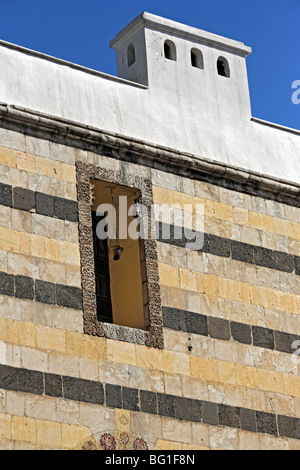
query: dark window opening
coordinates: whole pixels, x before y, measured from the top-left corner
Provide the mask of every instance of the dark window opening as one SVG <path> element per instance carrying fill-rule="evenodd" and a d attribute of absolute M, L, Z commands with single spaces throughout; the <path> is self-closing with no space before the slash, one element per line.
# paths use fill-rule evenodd
<path fill-rule="evenodd" d="M 151 217 L 153 205 L 152 184 L 150 179 L 132 175 L 130 164 L 128 170 L 116 171 L 81 162 L 77 169 L 77 182 L 84 183 L 78 192 L 79 243 L 82 289 L 83 328 L 84 334 L 144 345 L 148 347 L 164 349 L 163 323 L 156 242 L 151 237 Z M 116 260 L 114 255 L 116 243 L 123 249 L 121 255 Z M 112 213 L 116 215 L 111 223 Z M 97 298 L 95 285 L 97 283 Z M 110 284 L 110 291 L 106 288 Z M 97 312 L 97 299 L 99 307 Z M 102 243 L 99 239 L 107 242 Z M 148 234 L 148 223 L 150 230 Z"/>
<path fill-rule="evenodd" d="M 203 55 L 202 54 L 200 50 L 194 48 L 192 49 L 191 50 L 191 65 L 196 68 L 203 69 L 204 69 Z"/>
<path fill-rule="evenodd" d="M 228 62 L 225 58 L 221 57 L 220 56 L 217 62 L 217 66 L 218 74 L 221 76 L 229 78 L 230 76 L 230 71 Z"/>
<path fill-rule="evenodd" d="M 102 240 L 97 237 L 96 230 L 97 224 L 106 216 L 97 216 L 95 211 L 92 211 L 93 240 L 94 252 L 95 274 L 96 293 L 97 303 L 97 320 L 102 322 L 113 323 L 112 312 L 111 294 L 110 287 L 109 259 L 108 252 L 108 245 L 107 240 Z"/>
<path fill-rule="evenodd" d="M 176 49 L 175 45 L 172 41 L 168 40 L 164 42 L 164 52 L 165 58 L 169 60 L 176 61 Z"/>
<path fill-rule="evenodd" d="M 127 59 L 128 67 L 129 67 L 134 63 L 136 59 L 135 54 L 135 49 L 133 44 L 131 44 L 128 46 L 127 53 Z"/>

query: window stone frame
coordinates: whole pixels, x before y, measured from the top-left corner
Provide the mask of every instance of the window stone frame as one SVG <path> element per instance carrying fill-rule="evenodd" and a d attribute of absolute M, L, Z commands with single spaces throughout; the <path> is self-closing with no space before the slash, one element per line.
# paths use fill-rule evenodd
<path fill-rule="evenodd" d="M 79 235 L 80 263 L 83 306 L 83 325 L 85 334 L 145 345 L 145 346 L 164 349 L 163 321 L 161 295 L 159 277 L 157 246 L 156 240 L 148 238 L 143 241 L 144 249 L 143 270 L 147 276 L 145 280 L 147 284 L 148 304 L 147 313 L 145 319 L 146 330 L 142 330 L 114 324 L 103 323 L 97 320 L 95 275 L 91 207 L 93 203 L 93 189 L 92 180 L 98 180 L 140 190 L 140 202 L 148 208 L 149 225 L 152 212 L 153 199 L 152 184 L 150 179 L 131 175 L 129 170 L 118 171 L 111 169 L 106 169 L 79 161 L 76 165 Z"/>

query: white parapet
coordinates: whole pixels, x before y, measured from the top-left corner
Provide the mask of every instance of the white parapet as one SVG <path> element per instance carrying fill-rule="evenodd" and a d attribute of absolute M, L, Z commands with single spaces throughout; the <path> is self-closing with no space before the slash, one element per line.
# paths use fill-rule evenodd
<path fill-rule="evenodd" d="M 116 50 L 118 77 L 112 76 L 14 45 L 0 40 L 0 102 L 72 121 L 154 144 L 174 149 L 178 152 L 193 154 L 197 158 L 205 158 L 300 184 L 300 131 L 252 118 L 246 64 L 246 59 L 252 50 L 242 43 L 143 12 L 119 33 L 109 44 Z"/>

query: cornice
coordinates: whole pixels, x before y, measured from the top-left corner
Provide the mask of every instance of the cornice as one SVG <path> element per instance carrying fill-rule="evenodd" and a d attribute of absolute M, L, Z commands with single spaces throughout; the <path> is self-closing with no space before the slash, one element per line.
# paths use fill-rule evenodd
<path fill-rule="evenodd" d="M 234 190 L 279 201 L 295 206 L 300 207 L 300 185 L 295 183 L 212 160 L 203 158 L 176 150 L 129 137 L 88 126 L 75 122 L 36 112 L 23 108 L 0 103 L 0 120 L 2 127 L 17 131 L 40 138 L 86 150 L 157 169 L 198 180 L 205 181 Z"/>

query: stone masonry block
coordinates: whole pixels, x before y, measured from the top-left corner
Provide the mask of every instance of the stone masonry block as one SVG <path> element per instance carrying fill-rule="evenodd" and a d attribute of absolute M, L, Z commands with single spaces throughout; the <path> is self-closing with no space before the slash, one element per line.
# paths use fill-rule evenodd
<path fill-rule="evenodd" d="M 239 242 L 231 240 L 231 245 L 232 259 L 252 264 L 254 263 L 254 246 L 249 244 Z"/>
<path fill-rule="evenodd" d="M 221 318 L 208 317 L 208 331 L 210 336 L 217 339 L 228 340 L 230 339 L 230 336 L 229 321 L 225 320 Z"/>
<path fill-rule="evenodd" d="M 158 401 L 158 414 L 162 416 L 173 417 L 175 417 L 174 401 L 174 397 L 158 393 L 157 395 Z"/>
<path fill-rule="evenodd" d="M 269 434 L 277 436 L 277 432 L 276 415 L 270 414 L 271 413 L 260 412 L 256 411 L 257 428 L 257 432 Z"/>
<path fill-rule="evenodd" d="M 56 285 L 56 301 L 57 305 L 75 309 L 82 309 L 82 290 L 74 287 L 61 285 Z"/>
<path fill-rule="evenodd" d="M 56 397 L 61 397 L 63 396 L 62 387 L 62 377 L 58 375 L 49 373 L 45 373 L 47 374 L 44 374 L 45 386 L 45 394 L 49 396 Z"/>
<path fill-rule="evenodd" d="M 36 279 L 35 287 L 36 301 L 48 304 L 55 304 L 56 300 L 56 288 L 55 284 L 43 281 L 37 280 Z"/>
<path fill-rule="evenodd" d="M 217 426 L 219 424 L 218 411 L 218 405 L 214 403 L 202 401 L 201 407 L 202 417 L 202 421 L 203 423 Z"/>
<path fill-rule="evenodd" d="M 19 298 L 24 299 L 33 300 L 34 298 L 34 280 L 28 277 L 24 276 L 16 276 L 15 279 L 15 296 Z"/>
<path fill-rule="evenodd" d="M 43 394 L 44 389 L 43 372 L 24 369 L 18 369 L 18 390 L 27 393 L 33 393 L 39 395 Z"/>
<path fill-rule="evenodd" d="M 278 418 L 278 424 L 279 434 L 280 436 L 289 438 L 294 439 L 300 439 L 300 424 L 299 419 L 287 416 L 283 416 L 279 415 Z"/>
<path fill-rule="evenodd" d="M 219 424 L 225 426 L 237 428 L 240 428 L 239 408 L 235 407 L 231 407 L 226 405 L 218 405 L 219 420 Z"/>
<path fill-rule="evenodd" d="M 0 364 L 0 388 L 7 390 L 18 390 L 18 371 L 16 368 L 9 366 Z"/>
<path fill-rule="evenodd" d="M 77 222 L 78 220 L 78 206 L 76 201 L 73 201 L 57 197 L 55 197 L 54 204 L 55 216 L 59 218 L 60 219 L 67 220 L 73 222 Z"/>
<path fill-rule="evenodd" d="M 257 326 L 252 326 L 253 341 L 253 345 L 260 347 L 269 349 L 273 350 L 275 345 L 274 344 L 274 334 L 273 330 Z"/>
<path fill-rule="evenodd" d="M 157 397 L 156 393 L 148 391 L 144 391 L 142 390 L 141 389 L 140 394 L 141 412 L 146 413 L 153 414 L 157 414 L 158 410 L 157 403 Z"/>
<path fill-rule="evenodd" d="M 300 336 L 298 336 L 288 333 L 278 331 L 274 331 L 275 347 L 276 350 L 281 352 L 290 353 L 294 352 L 298 347 L 293 348 L 293 343 L 298 340 L 300 345 Z"/>
<path fill-rule="evenodd" d="M 13 296 L 14 294 L 14 277 L 13 275 L 2 272 L 0 272 L 0 295 L 4 295 Z"/>
<path fill-rule="evenodd" d="M 36 193 L 36 212 L 39 214 L 51 217 L 55 216 L 54 215 L 54 197 L 43 193 L 37 192 Z"/>
<path fill-rule="evenodd" d="M 196 422 L 201 422 L 201 403 L 197 400 L 188 398 L 180 397 L 174 397 L 174 411 L 176 419 L 181 419 Z"/>
<path fill-rule="evenodd" d="M 122 387 L 122 394 L 123 408 L 128 410 L 135 411 L 139 411 L 139 403 L 138 390 L 125 387 Z"/>
<path fill-rule="evenodd" d="M 11 186 L 7 185 L 3 183 L 0 183 L 0 205 L 9 206 L 7 207 L 12 207 L 12 190 Z"/>
<path fill-rule="evenodd" d="M 230 329 L 232 338 L 236 341 L 240 343 L 247 344 L 252 344 L 252 332 L 251 327 L 252 326 L 237 322 L 230 322 Z"/>
<path fill-rule="evenodd" d="M 22 210 L 30 211 L 34 209 L 35 209 L 35 192 L 27 189 L 16 187 L 13 190 L 13 204 L 14 208 Z"/>
<path fill-rule="evenodd" d="M 300 276 L 300 257 L 296 256 L 295 257 L 295 274 Z"/>
<path fill-rule="evenodd" d="M 257 432 L 256 425 L 256 415 L 254 410 L 253 410 L 242 408 L 240 411 L 240 419 L 241 429 L 247 431 L 253 432 Z"/>
<path fill-rule="evenodd" d="M 73 378 L 74 377 L 63 377 L 63 384 L 64 398 L 79 401 L 95 404 L 104 405 L 104 391 L 103 386 L 101 383 L 89 381 L 89 380 Z"/>
<path fill-rule="evenodd" d="M 186 312 L 186 322 L 187 332 L 197 334 L 204 336 L 208 336 L 208 327 L 207 316 L 204 315 L 191 312 Z"/>
<path fill-rule="evenodd" d="M 121 409 L 122 407 L 122 390 L 121 386 L 109 384 L 106 384 L 105 388 L 106 400 L 106 406 Z"/>

